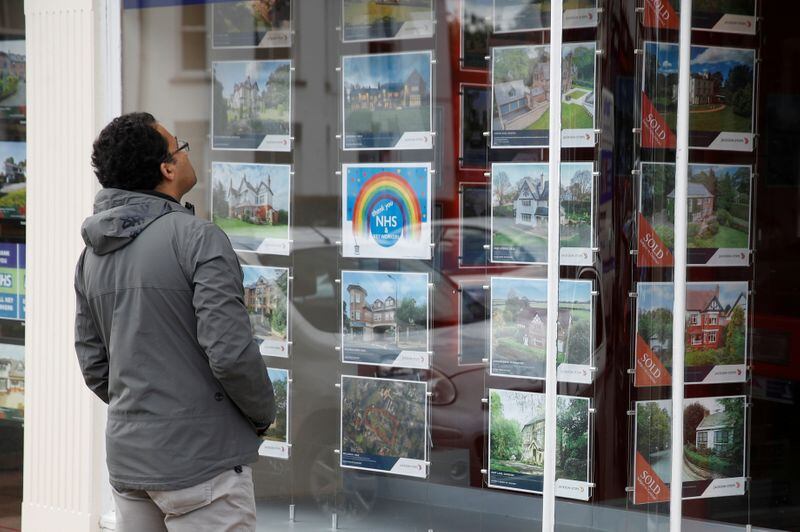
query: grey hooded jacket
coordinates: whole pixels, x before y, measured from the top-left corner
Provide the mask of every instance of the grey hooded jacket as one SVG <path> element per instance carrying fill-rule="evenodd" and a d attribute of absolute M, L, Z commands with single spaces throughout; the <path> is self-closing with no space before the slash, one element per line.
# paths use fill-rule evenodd
<path fill-rule="evenodd" d="M 79 363 L 88 387 L 109 406 L 106 439 L 107 460 L 111 484 L 118 489 L 171 490 L 196 485 L 232 467 L 256 461 L 260 440 L 255 431 L 272 423 L 275 409 L 273 389 L 252 334 L 244 303 L 241 269 L 227 236 L 214 224 L 200 219 L 178 203 L 149 194 L 104 188 L 96 196 L 94 214 L 84 222 L 81 233 L 87 246 L 78 262 L 75 279 L 77 302 L 75 344 Z"/>

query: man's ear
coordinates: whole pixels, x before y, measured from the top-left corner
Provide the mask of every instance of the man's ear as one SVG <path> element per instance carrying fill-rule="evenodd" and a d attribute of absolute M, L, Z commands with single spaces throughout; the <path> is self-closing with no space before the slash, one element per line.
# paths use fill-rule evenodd
<path fill-rule="evenodd" d="M 170 162 L 162 162 L 160 165 L 160 170 L 162 175 L 164 179 L 170 182 L 174 180 L 175 176 L 174 169 L 174 164 Z"/>

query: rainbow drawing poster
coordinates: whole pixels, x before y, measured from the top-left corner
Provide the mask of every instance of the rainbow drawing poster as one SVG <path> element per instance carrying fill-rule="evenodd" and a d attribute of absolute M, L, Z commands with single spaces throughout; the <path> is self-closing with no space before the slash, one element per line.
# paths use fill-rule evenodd
<path fill-rule="evenodd" d="M 431 228 L 429 219 L 431 206 L 430 175 L 431 168 L 430 163 L 395 163 L 391 166 L 382 164 L 363 164 L 343 165 L 342 196 L 342 234 L 343 257 L 431 259 Z"/>

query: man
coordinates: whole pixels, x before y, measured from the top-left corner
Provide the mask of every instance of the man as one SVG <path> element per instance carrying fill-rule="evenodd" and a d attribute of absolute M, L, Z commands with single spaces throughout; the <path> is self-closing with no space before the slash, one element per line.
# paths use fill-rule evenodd
<path fill-rule="evenodd" d="M 77 265 L 75 285 L 77 299 L 76 346 L 79 363 L 88 387 L 109 406 L 106 436 L 107 462 L 117 510 L 117 529 L 125 532 L 255 530 L 255 507 L 251 468 L 245 464 L 256 462 L 259 437 L 275 419 L 274 392 L 253 336 L 243 300 L 242 272 L 228 238 L 216 225 L 198 218 L 179 201 L 197 182 L 188 154 L 189 144 L 180 142 L 148 113 L 134 113 L 115 118 L 100 134 L 93 146 L 92 164 L 103 189 L 96 196 L 94 214 L 83 223 L 82 234 L 86 247 Z"/>

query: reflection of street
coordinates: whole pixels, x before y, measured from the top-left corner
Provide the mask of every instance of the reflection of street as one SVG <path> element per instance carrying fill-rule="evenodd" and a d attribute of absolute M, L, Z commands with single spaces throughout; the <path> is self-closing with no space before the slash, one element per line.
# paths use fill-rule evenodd
<path fill-rule="evenodd" d="M 25 101 L 26 87 L 25 81 L 20 79 L 15 93 L 4 99 L 0 100 L 0 105 L 5 106 L 21 106 L 25 105 Z"/>
<path fill-rule="evenodd" d="M 704 469 L 690 462 L 684 454 L 683 460 L 682 471 L 683 480 L 687 481 L 706 480 L 720 478 L 724 477 L 718 473 Z"/>

